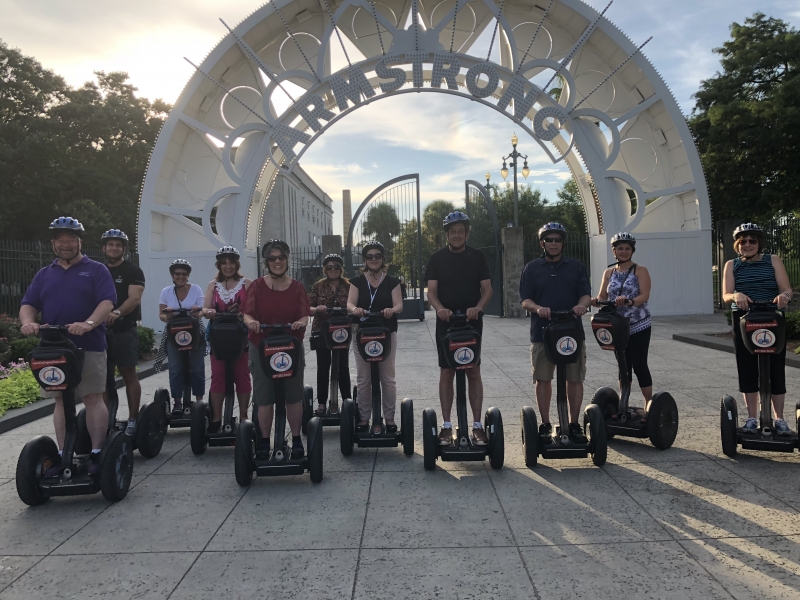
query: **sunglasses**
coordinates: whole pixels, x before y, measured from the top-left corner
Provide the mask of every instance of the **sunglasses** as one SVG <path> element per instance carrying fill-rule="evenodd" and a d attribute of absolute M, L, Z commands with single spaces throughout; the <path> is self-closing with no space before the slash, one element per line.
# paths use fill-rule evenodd
<path fill-rule="evenodd" d="M 365 255 L 366 260 L 378 260 L 382 259 L 382 254 L 378 253 L 379 254 L 369 254 Z"/>
<path fill-rule="evenodd" d="M 328 265 L 325 267 L 327 271 L 337 271 L 341 270 L 341 266 L 337 264 L 335 265 Z"/>
<path fill-rule="evenodd" d="M 287 260 L 288 256 L 281 254 L 283 255 L 273 256 L 268 256 L 266 260 L 271 263 L 273 263 L 279 260 L 283 261 Z"/>
<path fill-rule="evenodd" d="M 759 240 L 750 238 L 744 238 L 740 240 L 740 244 L 743 245 L 757 245 L 759 242 Z"/>
<path fill-rule="evenodd" d="M 564 240 L 559 236 L 557 237 L 549 237 L 543 239 L 547 243 L 560 243 Z"/>

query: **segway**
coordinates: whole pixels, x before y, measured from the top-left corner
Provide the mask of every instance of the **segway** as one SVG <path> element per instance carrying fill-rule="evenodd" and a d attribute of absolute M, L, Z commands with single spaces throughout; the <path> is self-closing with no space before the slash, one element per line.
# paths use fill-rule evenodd
<path fill-rule="evenodd" d="M 353 453 L 354 445 L 365 448 L 373 448 L 396 447 L 402 444 L 405 455 L 410 456 L 414 451 L 413 401 L 409 397 L 402 400 L 400 409 L 402 426 L 394 431 L 388 431 L 382 416 L 382 396 L 380 378 L 380 363 L 386 360 L 391 351 L 391 333 L 384 323 L 382 312 L 365 312 L 366 320 L 361 322 L 356 337 L 356 344 L 359 352 L 364 361 L 370 364 L 370 369 L 372 396 L 372 423 L 363 430 L 356 425 L 359 418 L 356 402 L 352 399 L 344 399 L 341 408 L 340 431 L 340 441 L 341 451 L 344 456 L 349 456 Z"/>
<path fill-rule="evenodd" d="M 797 429 L 791 436 L 778 436 L 773 426 L 770 377 L 770 355 L 780 353 L 785 346 L 786 338 L 785 331 L 786 327 L 784 313 L 778 309 L 776 304 L 768 302 L 751 302 L 749 310 L 738 320 L 742 339 L 748 352 L 758 355 L 760 411 L 760 428 L 755 434 L 743 432 L 738 426 L 737 401 L 728 394 L 721 401 L 720 421 L 722 449 L 724 454 L 730 457 L 736 456 L 739 445 L 742 449 L 792 453 L 799 446 Z M 800 401 L 796 406 L 796 425 L 800 428 Z"/>
<path fill-rule="evenodd" d="M 192 452 L 197 455 L 204 453 L 208 446 L 235 446 L 235 432 L 237 420 L 233 415 L 234 405 L 236 398 L 234 389 L 233 364 L 242 356 L 247 338 L 247 330 L 236 313 L 218 313 L 209 328 L 209 339 L 211 351 L 215 358 L 225 363 L 225 396 L 220 431 L 210 434 L 208 430 L 212 415 L 209 403 L 204 400 L 196 402 L 191 413 L 190 442 Z"/>
<path fill-rule="evenodd" d="M 425 408 L 422 415 L 424 467 L 427 471 L 435 469 L 436 460 L 440 458 L 444 461 L 484 461 L 488 456 L 490 465 L 493 469 L 502 469 L 504 462 L 504 441 L 502 416 L 499 409 L 491 407 L 486 410 L 484 418 L 484 427 L 488 440 L 487 445 L 476 445 L 472 443 L 467 412 L 467 397 L 466 370 L 471 369 L 480 364 L 481 346 L 481 336 L 470 324 L 465 315 L 458 313 L 450 317 L 448 333 L 444 336 L 445 354 L 448 366 L 456 371 L 456 405 L 458 425 L 455 443 L 445 446 L 439 445 L 437 435 L 437 416 L 432 408 Z"/>
<path fill-rule="evenodd" d="M 258 404 L 253 404 L 253 421 L 247 420 L 242 421 L 236 433 L 235 456 L 235 474 L 238 485 L 245 486 L 250 485 L 254 473 L 259 476 L 301 475 L 308 470 L 312 482 L 317 483 L 323 479 L 323 444 L 322 427 L 318 417 L 312 417 L 308 423 L 307 445 L 309 449 L 305 458 L 292 460 L 290 439 L 285 435 L 286 427 L 285 381 L 296 376 L 297 372 L 294 367 L 301 359 L 303 352 L 303 343 L 283 330 L 291 328 L 292 324 L 262 324 L 260 329 L 272 329 L 259 346 L 260 365 L 265 375 L 275 381 L 276 389 L 276 401 L 274 411 L 274 444 L 269 457 L 259 457 L 256 452 L 261 443 L 261 434 L 258 424 Z"/>
<path fill-rule="evenodd" d="M 677 436 L 679 422 L 676 402 L 668 392 L 659 392 L 653 395 L 649 408 L 635 408 L 628 405 L 632 382 L 628 372 L 625 354 L 630 334 L 629 318 L 620 316 L 613 301 L 600 301 L 601 310 L 592 317 L 591 322 L 594 337 L 602 349 L 614 352 L 618 365 L 621 394 L 611 387 L 601 387 L 595 393 L 591 403 L 600 407 L 605 421 L 607 439 L 611 439 L 616 435 L 639 438 L 648 438 L 655 447 L 662 450 L 670 448 Z M 584 430 L 588 427 L 587 416 L 584 414 Z"/>
<path fill-rule="evenodd" d="M 523 406 L 520 417 L 524 459 L 527 467 L 536 466 L 539 456 L 550 459 L 562 459 L 585 458 L 590 455 L 594 464 L 599 467 L 606 463 L 607 455 L 606 427 L 601 409 L 597 404 L 590 404 L 584 411 L 584 433 L 588 440 L 583 443 L 573 440 L 569 432 L 569 407 L 567 395 L 566 367 L 579 360 L 584 342 L 584 334 L 581 320 L 570 311 L 551 311 L 551 322 L 544 330 L 544 348 L 548 360 L 556 366 L 557 388 L 557 410 L 559 422 L 553 437 L 540 436 L 534 407 Z"/>
<path fill-rule="evenodd" d="M 163 406 L 156 402 L 151 402 L 141 406 L 136 419 L 136 433 L 132 441 L 134 450 L 138 449 L 139 453 L 146 458 L 153 458 L 160 453 L 167 430 L 167 421 Z M 118 409 L 119 399 L 116 382 L 114 347 L 114 332 L 109 328 L 106 333 L 107 347 L 107 367 L 106 390 L 108 399 L 109 411 L 112 404 Z M 77 417 L 78 435 L 75 446 L 75 452 L 79 454 L 89 453 L 91 449 L 91 440 L 86 423 L 86 410 L 84 406 L 78 413 Z M 110 419 L 109 427 L 120 432 L 125 432 L 127 425 L 127 420 Z"/>
<path fill-rule="evenodd" d="M 84 353 L 67 336 L 67 326 L 42 326 L 40 330 L 40 343 L 27 357 L 33 375 L 44 391 L 61 391 L 66 429 L 63 452 L 59 458 L 57 443 L 48 436 L 40 435 L 27 443 L 20 454 L 16 469 L 16 485 L 19 497 L 26 504 L 32 506 L 40 505 L 55 496 L 89 495 L 100 491 L 107 500 L 114 502 L 123 499 L 127 494 L 132 479 L 133 461 L 132 439 L 114 428 L 117 408 L 117 402 L 109 397 L 109 422 L 108 433 L 100 454 L 100 469 L 97 475 L 89 475 L 91 444 L 87 453 L 77 453 L 75 448 L 78 437 L 78 425 L 76 413 L 75 388 L 80 384 Z M 45 477 L 49 468 L 56 465 L 61 467 L 56 477 Z"/>
<path fill-rule="evenodd" d="M 322 426 L 340 426 L 341 408 L 335 412 L 331 412 L 331 405 L 336 401 L 338 405 L 339 383 L 339 364 L 341 352 L 348 353 L 352 330 L 352 323 L 345 308 L 337 307 L 330 307 L 326 309 L 332 315 L 322 324 L 320 336 L 327 349 L 332 352 L 332 357 L 329 384 L 329 397 L 325 414 L 319 417 Z M 303 433 L 307 433 L 307 424 L 314 412 L 313 405 L 313 389 L 309 386 L 305 386 L 305 399 L 303 415 Z"/>
<path fill-rule="evenodd" d="M 184 378 L 184 383 L 181 413 L 172 413 L 171 408 L 171 399 L 169 389 L 159 388 L 155 391 L 154 403 L 162 407 L 164 412 L 166 421 L 169 428 L 180 428 L 191 427 L 193 405 L 191 383 L 190 352 L 198 347 L 201 341 L 199 319 L 191 315 L 191 308 L 180 308 L 172 311 L 173 317 L 167 323 L 164 334 L 168 336 L 166 343 L 171 344 L 178 350 L 182 361 L 182 367 Z M 164 314 L 170 314 L 165 309 Z"/>

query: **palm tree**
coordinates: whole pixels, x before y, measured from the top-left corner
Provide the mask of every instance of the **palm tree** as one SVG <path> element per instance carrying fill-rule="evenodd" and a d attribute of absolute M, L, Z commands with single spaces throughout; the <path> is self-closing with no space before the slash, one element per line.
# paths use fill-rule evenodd
<path fill-rule="evenodd" d="M 366 238 L 377 239 L 390 251 L 393 246 L 392 238 L 400 233 L 401 225 L 397 214 L 394 208 L 390 204 L 380 203 L 370 207 L 362 224 L 362 235 Z"/>

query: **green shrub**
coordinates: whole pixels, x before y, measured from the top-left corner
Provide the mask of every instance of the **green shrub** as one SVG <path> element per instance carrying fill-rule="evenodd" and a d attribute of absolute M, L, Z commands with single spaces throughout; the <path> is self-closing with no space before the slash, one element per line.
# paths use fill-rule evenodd
<path fill-rule="evenodd" d="M 9 376 L 0 380 L 0 416 L 4 415 L 9 409 L 16 408 L 20 408 L 38 400 L 40 396 L 40 387 L 36 381 L 30 369 L 16 370 Z"/>
<path fill-rule="evenodd" d="M 138 335 L 139 337 L 138 356 L 140 360 L 147 354 L 152 351 L 155 343 L 155 332 L 152 328 L 141 326 L 137 326 Z"/>
<path fill-rule="evenodd" d="M 0 314 L 0 338 L 6 338 L 9 343 L 24 336 L 20 333 L 21 322 L 16 318 L 6 314 Z"/>
<path fill-rule="evenodd" d="M 786 313 L 786 335 L 787 339 L 791 339 L 800 338 L 800 313 L 796 312 Z"/>
<path fill-rule="evenodd" d="M 731 326 L 732 324 L 732 310 L 728 310 L 724 311 L 725 316 L 727 320 L 728 325 Z"/>
<path fill-rule="evenodd" d="M 27 360 L 28 353 L 39 344 L 39 338 L 35 336 L 28 337 L 23 337 L 12 341 L 10 345 L 9 356 L 9 361 L 23 360 Z"/>

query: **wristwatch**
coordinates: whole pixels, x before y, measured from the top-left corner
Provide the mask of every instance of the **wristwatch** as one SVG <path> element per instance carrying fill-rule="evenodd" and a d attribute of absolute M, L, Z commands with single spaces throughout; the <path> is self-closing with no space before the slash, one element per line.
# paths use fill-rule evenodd
<path fill-rule="evenodd" d="M 121 316 L 121 313 L 119 309 L 116 309 L 112 310 L 112 313 L 116 314 L 117 316 Z"/>
<path fill-rule="evenodd" d="M 87 320 L 86 319 L 85 323 L 89 324 L 93 329 L 95 325 L 95 322 L 91 320 Z"/>

